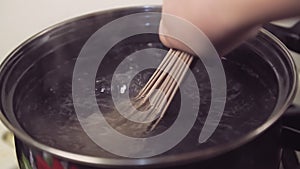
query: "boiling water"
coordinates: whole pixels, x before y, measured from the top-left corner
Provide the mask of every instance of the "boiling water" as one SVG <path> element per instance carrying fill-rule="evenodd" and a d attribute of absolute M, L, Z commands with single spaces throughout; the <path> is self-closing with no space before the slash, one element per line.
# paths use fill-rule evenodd
<path fill-rule="evenodd" d="M 199 96 L 194 92 L 199 88 L 200 100 L 201 100 L 197 120 L 193 128 L 183 141 L 173 149 L 164 154 L 172 154 L 209 148 L 216 145 L 224 144 L 242 137 L 265 122 L 269 118 L 276 103 L 277 91 L 277 84 L 271 74 L 267 79 L 257 72 L 251 67 L 234 61 L 229 58 L 222 60 L 225 69 L 227 81 L 227 100 L 225 110 L 219 126 L 211 138 L 205 144 L 199 144 L 197 141 L 207 115 L 209 109 L 211 98 L 210 96 L 211 92 L 209 78 L 202 63 L 198 60 L 193 62 L 191 69 L 197 80 L 198 86 L 189 86 L 176 94 L 163 119 L 153 131 L 148 130 L 152 123 L 144 124 L 135 123 L 124 118 L 115 109 L 111 96 L 111 92 L 115 92 L 120 95 L 124 94 L 124 90 L 128 90 L 131 96 L 136 95 L 140 89 L 144 86 L 154 71 L 149 69 L 137 74 L 129 86 L 127 86 L 123 83 L 132 73 L 132 68 L 120 74 L 116 74 L 117 84 L 111 85 L 112 73 L 98 73 L 95 82 L 95 91 L 85 87 L 83 82 L 83 89 L 96 96 L 99 108 L 110 125 L 120 132 L 129 136 L 136 137 L 149 137 L 163 132 L 171 126 L 175 120 L 180 106 L 180 95 L 185 94 L 192 100 Z M 35 139 L 44 144 L 67 151 L 80 154 L 104 157 L 120 158 L 103 150 L 92 141 L 83 130 L 76 116 L 73 104 L 72 95 L 72 72 L 75 60 L 73 60 L 61 67 L 45 72 L 44 76 L 37 81 L 33 81 L 27 84 L 31 90 L 23 90 L 15 104 L 15 110 L 17 118 L 23 128 Z M 83 107 L 88 106 L 93 106 L 88 101 L 83 99 L 80 103 L 75 103 Z M 92 119 L 96 112 L 86 112 L 86 119 Z M 269 83 L 263 80 L 273 81 L 275 83 Z M 198 108 L 192 106 L 190 110 Z M 156 56 L 161 59 L 163 56 Z M 115 67 L 110 64 L 109 67 Z"/>

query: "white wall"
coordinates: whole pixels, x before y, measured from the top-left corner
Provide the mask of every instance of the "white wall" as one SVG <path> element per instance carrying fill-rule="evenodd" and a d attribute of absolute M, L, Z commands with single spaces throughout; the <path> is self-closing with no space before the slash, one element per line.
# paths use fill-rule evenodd
<path fill-rule="evenodd" d="M 36 33 L 48 27 L 57 23 L 76 16 L 102 10 L 108 9 L 128 6 L 147 5 L 160 5 L 162 2 L 162 0 L 1 0 L 0 3 L 0 62 L 16 47 L 25 40 Z"/>

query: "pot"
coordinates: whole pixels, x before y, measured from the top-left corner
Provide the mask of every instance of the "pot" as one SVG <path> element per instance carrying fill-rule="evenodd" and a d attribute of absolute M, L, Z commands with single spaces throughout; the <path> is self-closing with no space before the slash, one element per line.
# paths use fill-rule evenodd
<path fill-rule="evenodd" d="M 42 169 L 60 169 L 64 168 L 73 169 L 116 168 L 199 168 L 212 169 L 216 168 L 249 169 L 272 169 L 279 168 L 279 164 L 282 153 L 282 148 L 287 147 L 295 149 L 300 148 L 300 146 L 288 141 L 300 138 L 296 131 L 298 126 L 293 124 L 295 117 L 299 117 L 298 113 L 285 113 L 292 101 L 296 91 L 297 77 L 295 65 L 286 47 L 268 31 L 263 30 L 254 38 L 249 40 L 222 59 L 227 81 L 227 100 L 224 113 L 220 123 L 211 138 L 204 143 L 198 144 L 195 140 L 205 122 L 211 98 L 209 78 L 201 61 L 196 59 L 191 68 L 201 92 L 201 101 L 198 116 L 194 126 L 184 139 L 172 149 L 162 154 L 153 157 L 143 158 L 131 158 L 121 157 L 100 148 L 86 135 L 80 126 L 74 112 L 73 101 L 70 95 L 72 88 L 71 84 L 75 63 L 81 49 L 92 34 L 107 23 L 117 18 L 130 14 L 145 12 L 160 12 L 160 7 L 136 7 L 119 9 L 90 14 L 61 23 L 45 30 L 26 41 L 10 54 L 1 66 L 0 78 L 1 100 L 1 119 L 4 123 L 15 135 L 16 151 L 21 169 L 35 168 Z M 112 79 L 109 75 L 127 55 L 141 49 L 152 47 L 167 50 L 160 42 L 157 35 L 145 34 L 128 38 L 117 44 L 107 54 L 108 59 L 103 60 L 98 71 L 95 84 L 97 91 L 93 91 L 96 97 L 100 97 L 99 108 L 109 109 L 112 105 L 108 94 L 115 88 L 101 78 Z M 165 117 L 162 126 L 171 126 L 176 115 L 171 113 L 178 109 L 178 98 L 180 99 L 178 92 Z M 153 22 L 140 24 L 145 26 L 150 25 L 158 27 L 160 18 L 154 18 Z M 157 133 L 149 133 L 154 135 L 164 131 L 164 127 Z M 192 94 L 194 90 L 188 91 L 181 91 Z M 149 13 L 145 13 L 145 17 L 149 17 Z M 142 82 L 147 79 L 142 76 Z"/>

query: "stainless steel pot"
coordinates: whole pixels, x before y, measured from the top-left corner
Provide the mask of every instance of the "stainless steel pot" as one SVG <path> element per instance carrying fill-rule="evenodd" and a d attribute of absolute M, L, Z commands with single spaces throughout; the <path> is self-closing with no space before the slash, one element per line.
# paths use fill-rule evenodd
<path fill-rule="evenodd" d="M 49 125 L 51 120 L 38 124 L 34 122 L 38 114 L 29 114 L 33 112 L 40 114 L 47 113 L 43 106 L 32 108 L 34 104 L 52 97 L 53 102 L 57 101 L 66 92 L 70 89 L 56 84 L 64 84 L 70 81 L 74 64 L 80 50 L 88 38 L 98 29 L 110 21 L 125 15 L 148 11 L 159 12 L 161 7 L 136 7 L 130 8 L 118 9 L 96 13 L 76 18 L 54 26 L 45 30 L 26 41 L 10 54 L 1 66 L 0 78 L 1 100 L 1 119 L 8 128 L 13 131 L 16 137 L 17 154 L 21 168 L 56 169 L 67 168 L 71 169 L 110 168 L 184 168 L 231 168 L 235 169 L 246 168 L 266 169 L 278 168 L 283 145 L 281 141 L 283 124 L 281 122 L 286 110 L 292 101 L 296 90 L 297 78 L 295 65 L 287 49 L 282 43 L 266 30 L 262 30 L 256 37 L 248 41 L 227 56 L 223 63 L 225 67 L 227 78 L 233 82 L 238 82 L 244 85 L 244 95 L 253 93 L 258 100 L 249 99 L 245 96 L 249 108 L 239 109 L 241 115 L 236 115 L 230 118 L 223 117 L 224 122 L 233 128 L 219 126 L 213 138 L 218 143 L 208 142 L 200 145 L 198 149 L 187 149 L 180 152 L 176 151 L 149 158 L 131 159 L 113 156 L 107 157 L 96 156 L 88 152 L 75 151 L 74 147 L 70 146 L 62 147 L 67 144 L 56 142 L 48 144 L 32 136 L 26 126 L 36 126 L 35 129 L 40 130 L 45 125 Z M 123 45 L 117 53 L 124 55 L 140 48 L 147 48 L 147 44 L 151 41 L 157 48 L 165 49 L 159 42 L 157 35 L 141 35 L 128 40 Z M 244 70 L 245 66 L 251 68 L 252 72 L 265 86 L 261 88 L 256 88 L 257 83 L 246 78 L 251 72 Z M 264 89 L 276 95 L 269 107 L 265 105 L 265 101 L 258 98 L 265 98 Z M 232 108 L 240 99 L 235 102 L 229 102 L 226 110 L 228 114 L 234 112 Z M 107 70 L 116 65 L 117 60 L 108 61 Z M 257 117 L 255 126 L 245 122 L 253 117 Z M 55 90 L 58 95 L 50 95 L 48 89 Z M 229 84 L 228 91 L 229 97 L 234 95 L 231 89 Z M 159 17 L 150 25 L 158 26 Z M 57 131 L 56 125 L 46 127 Z M 56 104 L 55 111 L 61 109 L 60 104 Z M 48 72 L 56 72 L 56 74 L 47 77 Z M 26 92 L 33 90 L 32 95 L 26 96 Z M 195 131 L 190 133 L 191 138 L 199 128 L 196 127 Z M 19 121 L 24 114 L 27 120 Z M 39 85 L 39 90 L 35 90 L 35 84 Z M 134 48 L 126 50 L 126 45 Z M 28 105 L 28 109 L 23 105 Z M 202 120 L 206 118 L 202 116 Z"/>

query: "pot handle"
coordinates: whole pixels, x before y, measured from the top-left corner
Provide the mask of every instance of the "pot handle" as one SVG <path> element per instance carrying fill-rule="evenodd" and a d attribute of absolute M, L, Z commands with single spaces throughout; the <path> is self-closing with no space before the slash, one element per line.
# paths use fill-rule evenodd
<path fill-rule="evenodd" d="M 281 135 L 283 148 L 284 148 L 282 156 L 282 162 L 285 169 L 300 169 L 300 164 L 296 154 L 295 151 L 300 150 L 300 106 L 296 105 L 291 105 L 286 111 L 282 118 L 282 131 Z"/>
<path fill-rule="evenodd" d="M 286 169 L 300 169 L 300 166 L 299 161 L 297 155 L 294 150 L 286 149 L 284 149 L 282 153 L 282 157 L 281 159 L 283 168 Z"/>
<path fill-rule="evenodd" d="M 296 105 L 291 105 L 286 111 L 282 118 L 283 127 L 282 128 L 282 141 L 285 148 L 288 148 L 300 151 L 300 106 Z"/>
<path fill-rule="evenodd" d="M 278 37 L 289 49 L 294 51 L 300 53 L 300 22 L 299 22 L 296 24 L 291 28 L 286 28 L 275 25 L 270 23 L 263 26 L 266 28 L 266 29 Z"/>

